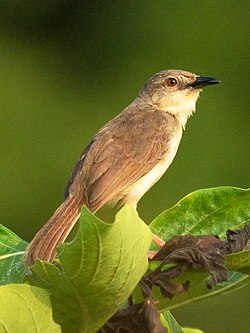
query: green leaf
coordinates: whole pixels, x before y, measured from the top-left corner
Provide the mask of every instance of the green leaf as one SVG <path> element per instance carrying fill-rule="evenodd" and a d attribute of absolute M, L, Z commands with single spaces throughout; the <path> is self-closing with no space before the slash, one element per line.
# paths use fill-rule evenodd
<path fill-rule="evenodd" d="M 230 272 L 227 281 L 222 283 L 217 284 L 213 289 L 208 289 L 205 284 L 208 277 L 207 273 L 200 271 L 191 271 L 182 275 L 177 281 L 191 281 L 188 290 L 182 294 L 176 296 L 171 299 L 163 298 L 158 288 L 153 288 L 153 292 L 155 299 L 159 300 L 158 309 L 161 311 L 171 310 L 175 308 L 179 307 L 185 304 L 193 303 L 207 298 L 216 296 L 227 293 L 240 288 L 250 283 L 250 276 L 239 272 Z"/>
<path fill-rule="evenodd" d="M 24 262 L 23 257 L 24 251 L 26 248 L 28 243 L 23 240 L 11 231 L 2 225 L 0 225 L 0 273 L 1 271 L 0 278 L 0 285 L 8 284 L 13 283 L 21 283 L 24 277 L 27 272 L 27 267 Z"/>
<path fill-rule="evenodd" d="M 56 322 L 60 323 L 65 332 L 95 332 L 117 311 L 119 307 L 132 292 L 147 269 L 148 265 L 147 254 L 152 238 L 150 230 L 139 217 L 135 209 L 130 206 L 125 206 L 119 211 L 113 224 L 109 224 L 100 220 L 84 207 L 81 216 L 79 229 L 75 238 L 71 243 L 61 245 L 58 250 L 60 262 L 59 267 L 37 260 L 33 268 L 33 273 L 30 278 L 33 283 L 48 289 L 51 294 L 54 318 Z"/>
<path fill-rule="evenodd" d="M 53 321 L 49 295 L 45 290 L 35 287 L 27 285 L 13 285 L 0 286 L 0 333 L 13 333 L 22 332 L 29 333 L 38 332 L 60 333 L 61 331 L 60 326 Z"/>
<path fill-rule="evenodd" d="M 183 328 L 183 332 L 186 333 L 204 333 L 204 331 L 200 330 L 201 329 L 191 328 Z"/>
<path fill-rule="evenodd" d="M 250 190 L 246 190 L 232 187 L 220 187 L 208 189 L 199 190 L 188 195 L 184 198 L 172 208 L 160 214 L 150 225 L 151 230 L 160 237 L 166 240 L 170 239 L 177 235 L 184 235 L 188 234 L 199 235 L 215 234 L 225 238 L 227 229 L 234 229 L 243 227 L 250 218 Z M 250 251 L 244 251 L 227 256 L 226 261 L 228 269 L 230 270 L 228 279 L 226 282 L 218 284 L 212 289 L 206 288 L 207 273 L 203 271 L 198 271 L 190 270 L 177 279 L 182 282 L 191 281 L 188 291 L 171 299 L 164 299 L 161 295 L 158 288 L 154 290 L 154 297 L 159 300 L 159 309 L 164 310 L 172 309 L 187 303 L 193 302 L 237 289 L 242 287 L 250 282 L 249 272 L 250 270 Z"/>
<path fill-rule="evenodd" d="M 168 333 L 203 333 L 201 330 L 192 328 L 182 328 L 178 323 L 170 311 L 165 311 L 165 312 L 161 314 L 161 320 L 163 324 L 163 326 L 167 328 L 168 329 Z"/>
<path fill-rule="evenodd" d="M 174 236 L 191 234 L 194 235 L 202 235 L 215 234 L 221 237 L 225 237 L 225 234 L 228 229 L 234 229 L 243 227 L 250 218 L 250 190 L 246 190 L 233 187 L 219 187 L 214 188 L 198 190 L 186 196 L 173 207 L 161 213 L 150 225 L 151 231 L 166 241 L 172 239 Z"/>
<path fill-rule="evenodd" d="M 164 327 L 166 327 L 168 331 L 168 333 L 184 333 L 183 329 L 180 326 L 174 317 L 171 313 L 170 311 L 166 311 L 160 315 L 162 317 L 160 317 Z"/>
<path fill-rule="evenodd" d="M 228 269 L 232 271 L 239 271 L 250 275 L 250 250 L 246 250 L 240 252 L 231 254 L 226 257 L 226 264 Z"/>

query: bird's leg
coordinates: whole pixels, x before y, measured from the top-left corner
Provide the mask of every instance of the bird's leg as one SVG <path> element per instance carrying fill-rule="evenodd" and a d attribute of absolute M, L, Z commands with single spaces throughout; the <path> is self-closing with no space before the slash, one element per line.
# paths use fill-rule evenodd
<path fill-rule="evenodd" d="M 163 247 L 165 245 L 165 241 L 163 240 L 159 237 L 153 233 L 153 241 L 161 247 Z"/>
<path fill-rule="evenodd" d="M 162 248 L 165 244 L 165 241 L 163 240 L 159 237 L 153 233 L 153 241 L 157 244 Z M 151 260 L 155 257 L 154 256 L 159 252 L 155 251 L 149 251 L 148 254 L 148 259 Z"/>

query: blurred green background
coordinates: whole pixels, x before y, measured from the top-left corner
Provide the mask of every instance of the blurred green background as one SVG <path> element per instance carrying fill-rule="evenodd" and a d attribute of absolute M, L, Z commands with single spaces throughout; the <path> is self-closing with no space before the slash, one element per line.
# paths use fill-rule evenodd
<path fill-rule="evenodd" d="M 188 193 L 196 189 L 224 185 L 231 185 L 245 188 L 249 187 L 249 134 L 250 116 L 248 108 L 249 76 L 249 36 L 250 2 L 243 0 L 200 1 L 145 1 L 8 1 L 0 1 L 0 141 L 0 177 L 1 181 L 0 196 L 0 222 L 12 229 L 24 239 L 29 240 L 51 215 L 62 200 L 65 183 L 74 163 L 94 133 L 106 122 L 131 102 L 149 77 L 158 71 L 170 68 L 189 70 L 201 75 L 216 76 L 222 81 L 222 85 L 206 88 L 198 102 L 198 111 L 189 122 L 175 161 L 162 180 L 151 189 L 140 202 L 138 209 L 142 218 L 148 223 L 163 210 L 171 206 Z M 182 325 L 199 327 L 210 333 L 238 332 L 249 333 L 250 315 L 249 288 L 244 288 L 237 292 L 177 309 L 174 313 Z M 107 212 L 103 211 L 101 216 L 107 219 Z"/>

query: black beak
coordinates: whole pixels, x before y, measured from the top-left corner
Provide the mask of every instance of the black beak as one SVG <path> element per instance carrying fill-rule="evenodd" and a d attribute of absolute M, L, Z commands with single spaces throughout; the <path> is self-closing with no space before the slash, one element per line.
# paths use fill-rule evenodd
<path fill-rule="evenodd" d="M 220 82 L 219 80 L 213 77 L 198 76 L 193 82 L 188 85 L 191 87 L 197 89 L 201 88 L 205 86 L 210 85 L 219 84 Z"/>

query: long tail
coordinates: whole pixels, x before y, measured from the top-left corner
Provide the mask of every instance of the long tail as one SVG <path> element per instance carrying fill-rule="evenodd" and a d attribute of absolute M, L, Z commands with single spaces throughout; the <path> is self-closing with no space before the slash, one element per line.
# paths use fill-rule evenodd
<path fill-rule="evenodd" d="M 64 241 L 71 230 L 80 216 L 81 202 L 78 197 L 73 197 L 65 200 L 55 212 L 53 215 L 40 231 L 37 233 L 27 248 L 26 253 L 26 263 L 30 266 L 33 264 L 36 258 L 47 261 L 51 262 L 54 258 L 56 253 L 56 246 L 60 244 Z"/>

